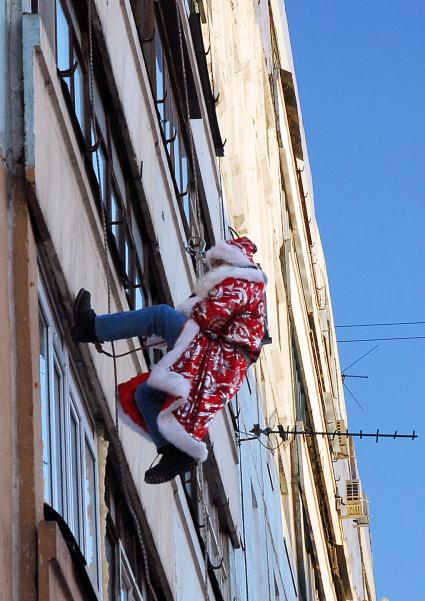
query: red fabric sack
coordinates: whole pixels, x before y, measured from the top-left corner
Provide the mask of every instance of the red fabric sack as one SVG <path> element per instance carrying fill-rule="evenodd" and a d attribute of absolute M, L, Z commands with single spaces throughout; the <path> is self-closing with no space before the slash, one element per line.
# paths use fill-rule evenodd
<path fill-rule="evenodd" d="M 147 380 L 150 375 L 150 372 L 142 372 L 129 380 L 118 385 L 119 401 L 125 413 L 138 425 L 147 431 L 147 428 L 143 418 L 135 402 L 135 391 L 138 386 Z"/>

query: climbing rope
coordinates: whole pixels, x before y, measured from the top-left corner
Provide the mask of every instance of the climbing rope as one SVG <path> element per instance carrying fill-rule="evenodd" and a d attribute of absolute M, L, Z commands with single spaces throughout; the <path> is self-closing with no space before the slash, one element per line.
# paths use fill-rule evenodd
<path fill-rule="evenodd" d="M 199 206 L 199 194 L 196 163 L 195 158 L 195 148 L 192 128 L 190 120 L 190 111 L 188 90 L 186 69 L 184 53 L 181 16 L 179 8 L 177 8 L 177 20 L 182 71 L 183 75 L 187 130 L 189 134 L 190 150 L 190 157 L 194 181 L 195 195 L 195 205 L 189 193 L 189 199 L 194 215 L 192 235 L 185 250 L 196 259 L 196 275 L 200 276 L 200 267 L 201 263 L 205 257 L 205 251 L 206 243 L 200 232 L 198 221 L 200 222 Z M 200 494 L 203 513 L 203 522 L 205 530 L 204 555 L 204 601 L 208 601 L 208 557 L 209 525 L 208 512 L 205 499 L 204 490 L 204 477 L 202 465 L 198 463 L 198 471 L 200 475 Z"/>
<path fill-rule="evenodd" d="M 184 57 L 183 39 L 181 19 L 181 14 L 177 12 L 180 53 L 183 75 L 184 87 L 186 122 L 190 147 L 189 156 L 194 183 L 195 201 L 189 191 L 187 192 L 193 216 L 190 224 L 192 236 L 187 242 L 185 249 L 188 254 L 194 258 L 196 266 L 196 275 L 199 276 L 201 272 L 201 267 L 204 263 L 206 252 L 206 244 L 199 227 L 200 218 L 199 209 L 199 193 L 197 171 L 195 157 L 195 149 L 192 129 L 190 121 L 190 113 L 186 67 Z M 93 128 L 94 142 L 93 148 L 96 155 L 96 160 L 98 180 L 101 193 L 101 211 L 103 232 L 104 260 L 107 283 L 108 314 L 111 312 L 111 300 L 110 289 L 111 271 L 108 256 L 107 223 L 107 213 L 106 204 L 102 196 L 102 186 L 100 178 L 100 169 L 98 153 L 98 141 L 97 124 L 94 111 L 94 85 L 93 52 L 91 16 L 91 0 L 88 0 L 89 20 L 89 64 L 90 104 L 90 114 Z M 138 351 L 142 351 L 148 347 L 144 345 L 121 354 L 116 354 L 113 341 L 111 343 L 111 353 L 105 351 L 100 342 L 96 346 L 96 350 L 100 353 L 112 358 L 114 362 L 114 373 L 117 369 L 116 359 L 127 356 Z M 118 425 L 117 402 L 115 412 L 115 420 Z"/>
<path fill-rule="evenodd" d="M 200 478 L 200 498 L 202 506 L 203 519 L 203 523 L 205 535 L 204 544 L 204 581 L 203 583 L 204 601 L 208 601 L 208 557 L 209 531 L 209 518 L 208 511 L 205 499 L 204 490 L 204 472 L 202 464 L 198 467 Z"/>
<path fill-rule="evenodd" d="M 200 222 L 199 193 L 197 169 L 195 157 L 195 147 L 193 133 L 190 118 L 190 110 L 186 68 L 184 52 L 181 14 L 177 6 L 177 19 L 180 53 L 180 57 L 182 68 L 184 87 L 185 109 L 185 117 L 190 147 L 189 155 L 193 177 L 195 199 L 193 199 L 191 193 L 187 192 L 190 204 L 194 217 L 191 221 L 190 226 L 192 236 L 188 242 L 196 239 L 204 244 L 205 251 L 205 242 L 201 233 L 199 225 Z M 201 259 L 203 258 L 201 254 L 195 254 L 196 264 L 196 275 L 200 276 Z"/>
<path fill-rule="evenodd" d="M 103 196 L 103 184 L 101 176 L 98 152 L 99 137 L 94 107 L 94 72 L 93 49 L 92 14 L 92 0 L 88 0 L 88 28 L 89 50 L 89 94 L 91 129 L 93 132 L 93 141 L 92 152 L 95 152 L 97 176 L 99 186 L 101 205 L 101 211 L 103 234 L 103 257 L 107 283 L 107 301 L 108 313 L 111 313 L 111 272 L 108 253 L 107 223 L 106 202 Z M 97 346 L 97 350 L 113 359 L 113 367 L 115 395 L 115 426 L 118 444 L 116 446 L 118 458 L 119 473 L 127 506 L 134 522 L 138 539 L 142 553 L 146 580 L 153 601 L 159 601 L 150 578 L 147 552 L 143 538 L 142 531 L 139 519 L 133 507 L 125 475 L 125 458 L 119 435 L 118 408 L 118 397 L 117 358 L 135 352 L 135 349 L 129 352 L 116 356 L 114 344 L 115 343 L 111 342 L 111 354 L 105 351 Z"/>
<path fill-rule="evenodd" d="M 184 53 L 181 15 L 177 11 L 177 17 L 180 52 L 183 76 L 186 116 L 186 123 L 190 147 L 190 161 L 194 187 L 194 195 L 187 191 L 193 218 L 190 223 L 191 238 L 187 242 L 186 251 L 196 260 L 196 274 L 200 275 L 200 268 L 205 256 L 206 244 L 199 227 L 200 217 L 199 192 L 194 139 L 190 119 L 190 111 L 186 67 Z M 89 92 L 91 131 L 93 135 L 93 143 L 91 149 L 95 154 L 97 176 L 100 194 L 102 227 L 103 231 L 103 258 L 107 288 L 107 301 L 108 313 L 111 313 L 111 269 L 108 250 L 107 211 L 106 200 L 104 196 L 104 183 L 101 178 L 101 174 L 98 151 L 100 140 L 94 108 L 94 71 L 93 48 L 92 13 L 92 0 L 88 0 L 89 75 Z M 150 578 L 147 551 L 144 543 L 141 525 L 132 503 L 125 475 L 125 458 L 119 435 L 117 359 L 147 348 L 145 345 L 120 354 L 115 353 L 115 344 L 111 341 L 111 352 L 105 351 L 99 342 L 96 346 L 97 351 L 113 359 L 113 369 L 115 388 L 115 427 L 118 443 L 116 447 L 118 458 L 119 474 L 123 489 L 126 502 L 134 523 L 143 558 L 146 580 L 153 601 L 158 601 L 157 596 Z M 203 469 L 199 465 L 200 481 L 200 493 L 205 531 L 204 558 L 204 600 L 208 601 L 208 549 L 210 532 L 209 527 L 209 516 L 204 491 L 204 478 Z M 224 212 L 223 214 L 223 229 L 224 227 Z"/>
<path fill-rule="evenodd" d="M 188 90 L 186 69 L 184 53 L 181 15 L 178 7 L 177 10 L 177 19 L 181 62 L 183 75 L 187 130 L 189 134 L 190 150 L 190 156 L 194 181 L 195 195 L 195 207 L 189 194 L 190 203 L 195 217 L 193 223 L 195 232 L 190 239 L 186 249 L 188 253 L 195 257 L 197 277 L 200 275 L 200 266 L 205 258 L 205 254 L 206 242 L 199 232 L 198 219 L 200 223 L 199 202 L 199 194 L 196 163 L 195 158 L 195 149 L 192 126 L 190 120 L 190 111 Z M 201 499 L 205 537 L 204 544 L 204 601 L 208 601 L 209 597 L 208 592 L 208 563 L 209 527 L 209 518 L 204 491 L 204 472 L 202 464 L 198 463 L 198 472 L 200 476 L 200 488 L 199 490 Z"/>

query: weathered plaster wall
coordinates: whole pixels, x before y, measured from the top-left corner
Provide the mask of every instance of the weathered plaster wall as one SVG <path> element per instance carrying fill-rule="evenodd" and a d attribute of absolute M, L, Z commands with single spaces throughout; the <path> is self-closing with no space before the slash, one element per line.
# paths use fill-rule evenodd
<path fill-rule="evenodd" d="M 10 231 L 8 207 L 8 193 L 7 189 L 8 175 L 4 165 L 0 165 L 0 271 L 3 275 L 3 284 L 0 288 L 0 319 L 2 326 L 0 333 L 0 379 L 2 383 L 2 418 L 0 422 L 0 482 L 2 482 L 2 501 L 0 505 L 0 538 L 2 546 L 2 560 L 0 564 L 0 588 L 6 599 L 12 599 L 13 583 L 13 568 L 16 564 L 16 549 L 13 537 L 14 532 L 13 525 L 15 517 L 14 500 L 16 438 L 15 419 L 14 384 L 13 378 L 14 364 L 11 351 L 14 347 L 11 317 L 10 297 L 12 293 L 10 275 Z"/>

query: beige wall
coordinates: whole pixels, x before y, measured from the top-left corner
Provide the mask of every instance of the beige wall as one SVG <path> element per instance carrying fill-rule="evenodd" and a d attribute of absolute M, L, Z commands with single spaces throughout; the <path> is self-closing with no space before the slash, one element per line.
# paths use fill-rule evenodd
<path fill-rule="evenodd" d="M 2 418 L 0 422 L 0 480 L 2 484 L 2 501 L 0 505 L 0 539 L 2 543 L 2 560 L 0 564 L 0 588 L 3 599 L 12 599 L 13 584 L 13 568 L 17 559 L 16 548 L 13 538 L 14 532 L 14 513 L 13 492 L 15 477 L 15 467 L 14 463 L 15 449 L 14 391 L 13 372 L 13 358 L 10 351 L 14 346 L 11 320 L 10 299 L 11 291 L 8 275 L 10 268 L 10 234 L 7 185 L 8 181 L 6 167 L 2 164 L 0 168 L 0 271 L 3 275 L 3 284 L 0 288 L 0 320 L 2 324 L 0 332 L 0 379 L 2 383 Z"/>

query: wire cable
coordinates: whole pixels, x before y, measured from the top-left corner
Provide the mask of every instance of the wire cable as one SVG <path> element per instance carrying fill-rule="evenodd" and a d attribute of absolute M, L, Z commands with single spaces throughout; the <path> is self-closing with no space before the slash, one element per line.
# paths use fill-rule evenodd
<path fill-rule="evenodd" d="M 352 392 L 346 384 L 347 383 L 343 382 L 343 386 L 345 387 L 347 391 L 357 404 L 362 411 L 364 412 L 364 409 L 360 403 Z"/>
<path fill-rule="evenodd" d="M 343 375 L 344 375 L 346 371 L 355 365 L 368 355 L 377 348 L 379 347 L 379 343 L 378 345 L 376 345 L 356 360 L 353 362 L 347 367 L 343 369 L 342 374 Z"/>
<path fill-rule="evenodd" d="M 425 321 L 411 321 L 407 322 L 385 322 L 379 323 L 357 324 L 350 324 L 336 325 L 335 328 L 345 328 L 368 327 L 377 327 L 386 326 L 409 325 L 424 325 Z"/>
<path fill-rule="evenodd" d="M 379 338 L 357 339 L 337 340 L 338 343 L 365 342 L 389 341 L 411 340 L 414 340 L 425 339 L 425 336 L 409 336 L 405 337 L 395 337 Z"/>

